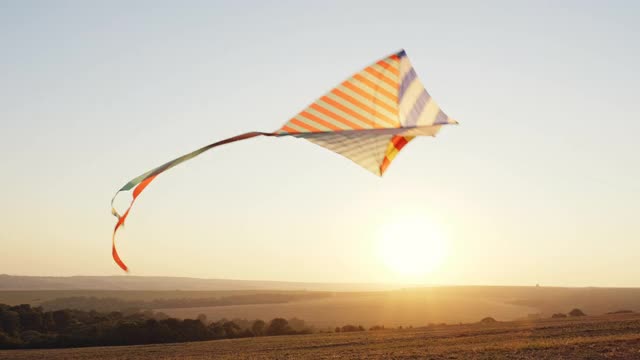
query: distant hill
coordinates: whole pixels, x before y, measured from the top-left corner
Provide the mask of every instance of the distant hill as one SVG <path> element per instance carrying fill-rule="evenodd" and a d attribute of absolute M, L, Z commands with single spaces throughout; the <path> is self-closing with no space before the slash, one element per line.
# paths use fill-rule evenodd
<path fill-rule="evenodd" d="M 202 291 L 249 290 L 298 290 L 321 291 L 367 291 L 390 290 L 397 288 L 396 286 L 381 284 L 316 283 L 268 281 L 189 278 L 185 277 L 128 276 L 81 276 L 59 277 L 35 276 L 19 276 L 0 274 L 0 291 L 11 290 L 132 290 L 165 291 L 179 290 Z"/>
<path fill-rule="evenodd" d="M 194 318 L 203 313 L 210 319 L 271 319 L 278 317 L 303 319 L 314 326 L 331 329 L 348 324 L 364 325 L 417 326 L 433 323 L 474 322 L 489 316 L 499 321 L 521 319 L 548 318 L 557 313 L 567 314 L 573 309 L 579 309 L 589 316 L 630 310 L 640 312 L 640 288 L 575 288 L 519 286 L 475 286 L 395 287 L 382 284 L 343 284 L 207 279 L 171 277 L 108 276 L 41 277 L 0 275 L 0 303 L 11 304 L 63 304 L 63 307 L 82 308 L 81 304 L 117 304 L 117 301 L 100 299 L 118 299 L 125 302 L 143 302 L 152 309 L 179 318 Z M 94 298 L 90 299 L 68 299 L 77 297 Z"/>

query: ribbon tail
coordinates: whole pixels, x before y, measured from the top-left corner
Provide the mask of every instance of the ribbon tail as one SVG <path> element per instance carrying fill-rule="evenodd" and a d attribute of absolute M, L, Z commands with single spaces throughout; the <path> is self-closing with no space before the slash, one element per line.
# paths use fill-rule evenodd
<path fill-rule="evenodd" d="M 159 175 L 177 165 L 193 158 L 215 147 L 242 140 L 244 140 L 259 136 L 279 136 L 274 133 L 254 132 L 249 132 L 210 144 L 201 148 L 170 161 L 139 176 L 131 180 L 127 183 L 119 190 L 115 194 L 111 201 L 111 213 L 118 219 L 112 234 L 112 256 L 117 265 L 126 272 L 129 270 L 127 266 L 122 260 L 119 255 L 116 248 L 116 235 L 119 228 L 124 226 L 124 223 L 137 198 L 152 181 Z M 122 192 L 127 192 L 133 189 L 132 198 L 126 211 L 121 216 L 115 208 L 114 203 L 117 196 Z"/>

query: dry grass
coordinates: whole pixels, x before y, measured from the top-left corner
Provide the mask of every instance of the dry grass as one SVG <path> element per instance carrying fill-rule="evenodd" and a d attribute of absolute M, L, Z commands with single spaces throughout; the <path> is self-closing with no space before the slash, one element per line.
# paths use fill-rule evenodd
<path fill-rule="evenodd" d="M 442 326 L 426 328 L 357 333 L 335 333 L 298 336 L 268 337 L 176 344 L 49 350 L 0 351 L 0 359 L 62 359 L 79 360 L 128 359 L 157 360 L 190 359 L 194 360 L 209 359 L 527 359 L 640 359 L 640 314 L 620 314 L 576 319 L 546 320 L 527 322 L 509 322 L 486 325 L 477 324 Z"/>

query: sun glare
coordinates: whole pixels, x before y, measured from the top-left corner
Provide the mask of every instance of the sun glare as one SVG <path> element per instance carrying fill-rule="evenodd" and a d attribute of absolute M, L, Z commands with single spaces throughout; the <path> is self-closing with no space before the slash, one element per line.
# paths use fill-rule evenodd
<path fill-rule="evenodd" d="M 447 243 L 439 229 L 425 218 L 413 217 L 398 220 L 390 223 L 382 228 L 379 235 L 378 254 L 382 261 L 392 272 L 406 280 L 414 280 L 435 270 L 444 262 L 447 254 Z"/>

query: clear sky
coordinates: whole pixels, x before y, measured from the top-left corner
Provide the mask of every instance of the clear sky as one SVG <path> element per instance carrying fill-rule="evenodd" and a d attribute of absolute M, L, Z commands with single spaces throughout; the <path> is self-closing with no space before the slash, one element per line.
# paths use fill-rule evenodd
<path fill-rule="evenodd" d="M 152 1 L 66 2 L 1 1 L 0 6 L 0 144 L 2 203 L 0 210 L 0 273 L 28 275 L 121 274 L 110 255 L 110 236 L 115 220 L 110 214 L 109 199 L 130 178 L 199 146 L 250 130 L 273 131 L 308 104 L 348 76 L 376 60 L 404 47 L 428 90 L 446 112 L 462 124 L 446 128 L 435 138 L 416 139 L 399 155 L 381 179 L 347 160 L 304 140 L 259 138 L 217 149 L 160 176 L 140 198 L 119 240 L 119 250 L 134 274 L 299 281 L 356 282 L 408 281 L 429 284 L 483 284 L 640 286 L 640 111 L 637 103 L 640 92 L 640 8 L 637 2 L 592 1 L 470 2 L 437 1 L 333 2 Z M 432 245 L 434 236 L 448 250 L 427 273 L 410 277 L 399 275 L 380 255 L 385 229 L 402 227 L 412 218 L 404 235 Z"/>

